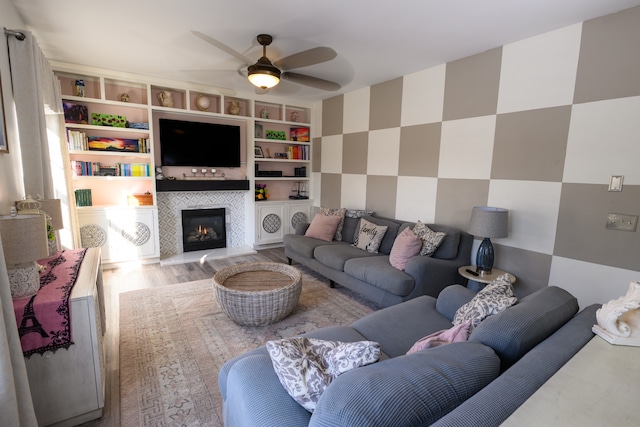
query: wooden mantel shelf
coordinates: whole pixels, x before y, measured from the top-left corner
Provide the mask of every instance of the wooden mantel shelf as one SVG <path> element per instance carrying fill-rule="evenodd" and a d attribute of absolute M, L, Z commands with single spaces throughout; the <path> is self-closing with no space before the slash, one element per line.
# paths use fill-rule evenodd
<path fill-rule="evenodd" d="M 236 190 L 245 191 L 249 190 L 249 180 L 156 180 L 156 191 L 159 192 L 195 191 L 232 191 Z"/>

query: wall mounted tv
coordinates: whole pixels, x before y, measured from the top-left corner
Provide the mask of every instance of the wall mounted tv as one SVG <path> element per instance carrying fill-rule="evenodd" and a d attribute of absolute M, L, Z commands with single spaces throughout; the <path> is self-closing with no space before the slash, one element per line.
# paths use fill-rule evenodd
<path fill-rule="evenodd" d="M 159 125 L 161 160 L 163 166 L 223 167 L 239 167 L 241 163 L 241 146 L 240 127 L 232 125 L 167 119 L 159 119 Z"/>

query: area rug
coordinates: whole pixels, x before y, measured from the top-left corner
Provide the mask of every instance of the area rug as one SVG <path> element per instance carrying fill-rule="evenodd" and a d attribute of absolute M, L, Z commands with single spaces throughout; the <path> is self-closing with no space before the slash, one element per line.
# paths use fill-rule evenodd
<path fill-rule="evenodd" d="M 217 382 L 218 372 L 224 362 L 240 354 L 263 345 L 269 340 L 293 336 L 327 326 L 346 325 L 375 310 L 376 306 L 341 288 L 329 288 L 326 280 L 322 282 L 307 273 L 303 273 L 303 287 L 299 302 L 293 313 L 279 323 L 258 327 L 240 326 L 229 319 L 216 303 L 210 279 L 124 293 L 120 295 L 120 362 L 121 426 L 223 426 L 222 413 L 222 401 Z"/>

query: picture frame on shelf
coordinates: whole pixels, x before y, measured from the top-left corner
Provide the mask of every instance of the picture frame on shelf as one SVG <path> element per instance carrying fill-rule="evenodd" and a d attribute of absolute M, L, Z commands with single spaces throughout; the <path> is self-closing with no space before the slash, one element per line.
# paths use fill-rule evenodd
<path fill-rule="evenodd" d="M 5 123 L 4 108 L 4 104 L 2 90 L 2 81 L 0 75 L 0 153 L 9 153 L 8 147 L 6 127 Z"/>
<path fill-rule="evenodd" d="M 255 138 L 264 138 L 264 133 L 263 126 L 260 124 L 256 123 L 255 126 Z"/>
<path fill-rule="evenodd" d="M 262 148 L 259 146 L 255 146 L 254 151 L 254 157 L 257 158 L 264 158 L 264 154 Z"/>

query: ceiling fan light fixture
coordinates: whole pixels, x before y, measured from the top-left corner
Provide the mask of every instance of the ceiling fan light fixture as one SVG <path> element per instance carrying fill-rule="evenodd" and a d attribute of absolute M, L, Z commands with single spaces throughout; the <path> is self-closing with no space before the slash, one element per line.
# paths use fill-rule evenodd
<path fill-rule="evenodd" d="M 253 65 L 248 67 L 248 78 L 251 83 L 257 87 L 264 89 L 272 88 L 278 84 L 280 80 L 281 72 L 279 69 L 272 65 L 268 58 L 262 57 Z"/>

